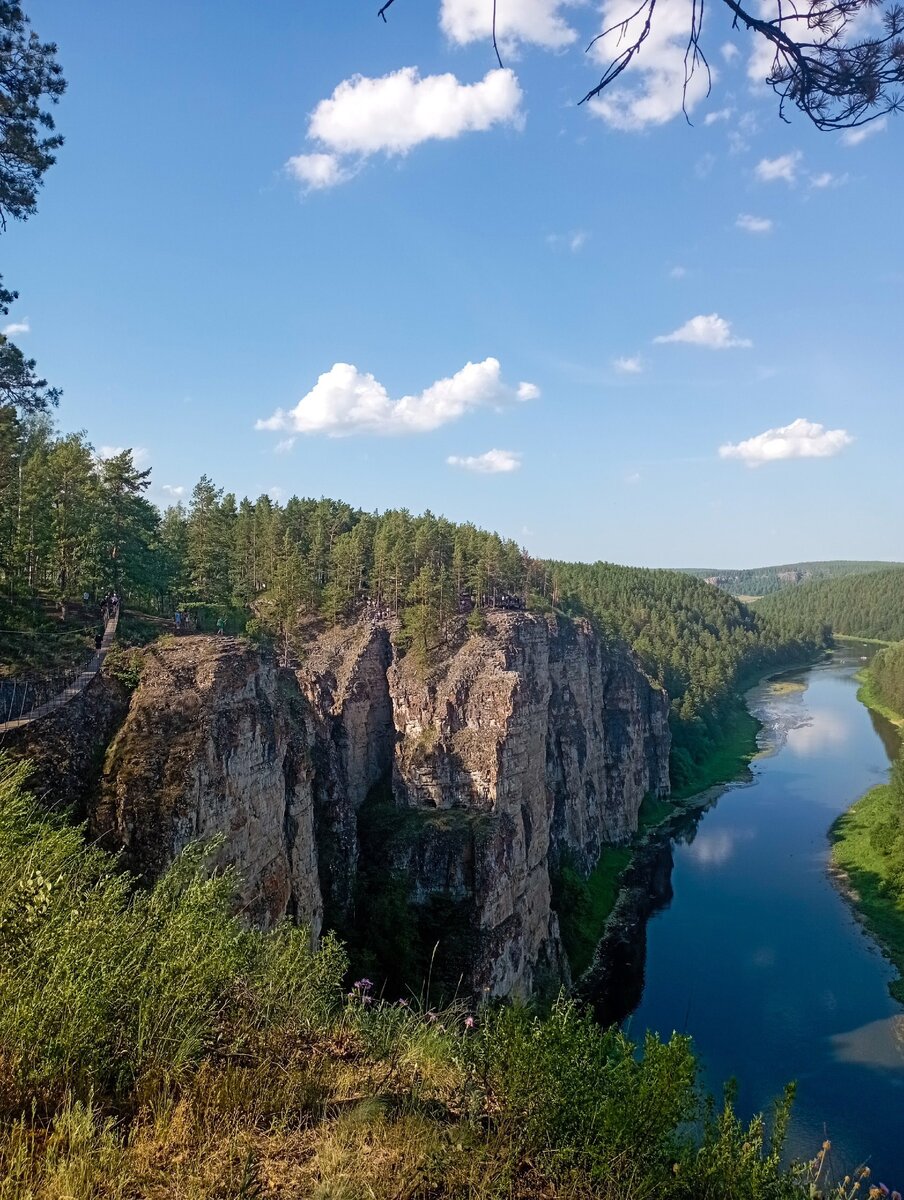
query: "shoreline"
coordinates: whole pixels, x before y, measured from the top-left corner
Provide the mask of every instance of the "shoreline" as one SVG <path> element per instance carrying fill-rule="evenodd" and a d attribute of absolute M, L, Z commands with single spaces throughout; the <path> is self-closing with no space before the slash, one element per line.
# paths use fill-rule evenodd
<path fill-rule="evenodd" d="M 606 847 L 601 855 L 600 864 L 610 850 L 627 851 L 629 856 L 616 877 L 607 879 L 608 888 L 612 888 L 611 903 L 600 928 L 595 951 L 588 966 L 573 977 L 576 989 L 591 976 L 605 972 L 606 968 L 598 952 L 605 942 L 633 923 L 630 900 L 633 891 L 632 870 L 640 857 L 652 855 L 670 845 L 683 823 L 698 819 L 733 785 L 743 787 L 752 782 L 751 764 L 763 751 L 759 736 L 766 726 L 751 710 L 747 702 L 748 695 L 755 689 L 785 676 L 814 668 L 828 656 L 823 655 L 814 659 L 766 670 L 747 683 L 735 696 L 738 706 L 730 736 L 702 765 L 691 789 L 676 789 L 666 801 L 658 803 L 653 819 L 644 820 L 642 807 L 637 831 L 630 840 L 618 847 Z M 600 865 L 587 878 L 590 885 Z"/>
<path fill-rule="evenodd" d="M 897 1000 L 904 1004 L 904 900 L 888 892 L 889 866 L 881 850 L 874 844 L 875 835 L 886 823 L 895 821 L 899 802 L 890 783 L 884 783 L 868 790 L 831 824 L 828 833 L 830 849 L 827 873 L 857 920 L 869 934 L 882 954 L 898 973 L 898 977 L 889 982 L 889 992 Z M 904 716 L 885 705 L 874 695 L 868 667 L 856 673 L 858 683 L 857 700 L 893 725 L 904 743 Z"/>

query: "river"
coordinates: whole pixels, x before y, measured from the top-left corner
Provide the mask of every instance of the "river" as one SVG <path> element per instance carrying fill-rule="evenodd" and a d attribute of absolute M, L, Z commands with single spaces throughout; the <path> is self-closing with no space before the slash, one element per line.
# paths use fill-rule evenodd
<path fill-rule="evenodd" d="M 687 1031 L 694 1037 L 708 1087 L 717 1093 L 732 1076 L 739 1081 L 737 1106 L 744 1116 L 766 1109 L 790 1079 L 798 1082 L 788 1148 L 795 1157 L 813 1157 L 827 1137 L 832 1143 L 832 1167 L 840 1174 L 866 1160 L 875 1178 L 904 1190 L 904 1009 L 890 997 L 886 985 L 895 975 L 827 873 L 830 823 L 865 791 L 885 779 L 899 740 L 893 727 L 858 703 L 854 675 L 867 648 L 850 646 L 826 664 L 764 684 L 748 694 L 748 705 L 763 723 L 760 754 L 751 767 L 751 779 L 727 786 L 701 816 L 684 821 L 637 862 L 636 893 L 652 896 L 636 926 L 615 950 L 614 969 L 626 983 L 620 997 L 629 1030 Z"/>

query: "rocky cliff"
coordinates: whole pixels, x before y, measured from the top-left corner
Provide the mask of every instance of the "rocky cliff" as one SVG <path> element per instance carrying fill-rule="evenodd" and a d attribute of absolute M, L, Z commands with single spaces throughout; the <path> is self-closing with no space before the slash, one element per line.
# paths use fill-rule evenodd
<path fill-rule="evenodd" d="M 92 814 L 92 829 L 108 844 L 122 849 L 127 866 L 152 881 L 189 842 L 221 838 L 218 863 L 238 869 L 241 906 L 253 921 L 266 925 L 287 914 L 311 925 L 316 937 L 321 925 L 322 909 L 314 828 L 313 777 L 307 727 L 297 686 L 240 640 L 190 637 L 162 640 L 148 650 L 141 683 L 132 698 L 128 715 L 108 751 L 99 795 Z"/>
<path fill-rule="evenodd" d="M 183 638 L 153 647 L 127 717 L 110 749 L 92 822 L 109 841 L 122 846 L 130 866 L 152 878 L 191 840 L 221 835 L 220 861 L 237 866 L 243 881 L 242 903 L 254 919 L 267 923 L 287 913 L 318 927 L 325 906 L 328 924 L 354 931 L 384 899 L 388 880 L 405 905 L 395 924 L 420 929 L 422 938 L 456 945 L 455 965 L 471 987 L 498 995 L 527 994 L 544 980 L 568 978 L 552 898 L 552 875 L 561 861 L 590 872 L 604 844 L 632 834 L 644 796 L 668 794 L 668 704 L 623 646 L 605 644 L 586 623 L 526 613 L 489 613 L 484 633 L 468 636 L 464 628 L 441 664 L 426 672 L 398 650 L 390 627 L 367 622 L 310 636 L 302 669 L 281 672 L 238 639 Z"/>
<path fill-rule="evenodd" d="M 388 673 L 398 739 L 393 767 L 393 791 L 397 801 L 422 810 L 455 808 L 483 816 L 467 853 L 446 862 L 434 836 L 427 839 L 431 853 L 407 865 L 420 893 L 431 892 L 431 880 L 423 878 L 425 862 L 437 885 L 472 895 L 478 936 L 475 970 L 478 982 L 494 994 L 528 993 L 536 984 L 538 972 L 561 976 L 565 971 L 551 894 L 551 873 L 565 856 L 586 873 L 594 866 L 604 843 L 623 839 L 636 830 L 639 809 L 645 794 L 668 795 L 668 698 L 649 683 L 625 648 L 606 647 L 587 623 L 521 613 L 493 613 L 482 635 L 467 639 L 440 669 L 424 677 L 410 658 L 394 659 Z"/>

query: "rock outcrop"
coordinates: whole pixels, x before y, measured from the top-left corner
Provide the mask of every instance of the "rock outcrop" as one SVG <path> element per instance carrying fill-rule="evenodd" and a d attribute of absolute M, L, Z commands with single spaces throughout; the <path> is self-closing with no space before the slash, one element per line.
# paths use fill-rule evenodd
<path fill-rule="evenodd" d="M 253 648 L 238 639 L 190 637 L 161 641 L 148 650 L 141 683 L 134 694 L 129 714 L 108 751 L 100 793 L 92 818 L 93 830 L 111 845 L 121 848 L 128 866 L 151 881 L 192 841 L 222 838 L 217 862 L 238 869 L 240 905 L 252 920 L 267 926 L 287 913 L 319 932 L 322 915 L 314 825 L 313 778 L 303 702 L 294 679 L 263 660 Z"/>
<path fill-rule="evenodd" d="M 521 613 L 491 613 L 484 634 L 467 639 L 442 668 L 424 678 L 409 658 L 394 661 L 388 675 L 398 737 L 392 785 L 397 800 L 419 809 L 455 808 L 486 816 L 463 861 L 446 863 L 434 845 L 427 860 L 438 884 L 461 894 L 471 887 L 479 939 L 475 981 L 493 994 L 527 993 L 537 985 L 537 972 L 559 976 L 566 972 L 552 902 L 551 873 L 565 856 L 586 873 L 596 864 L 604 843 L 622 840 L 636 830 L 639 809 L 646 794 L 668 795 L 668 698 L 651 685 L 625 648 L 604 646 L 588 623 Z M 423 893 L 432 890 L 411 863 L 414 887 Z"/>
<path fill-rule="evenodd" d="M 361 917 L 358 879 L 381 872 L 403 885 L 413 923 L 429 911 L 431 935 L 444 913 L 456 913 L 455 943 L 468 986 L 495 995 L 523 994 L 569 976 L 552 899 L 552 874 L 565 861 L 585 874 L 595 866 L 603 846 L 633 833 L 644 796 L 668 794 L 668 697 L 648 681 L 627 648 L 603 642 L 587 622 L 524 613 L 494 612 L 477 636 L 460 629 L 458 641 L 440 665 L 426 672 L 397 648 L 387 624 L 364 622 L 310 636 L 302 668 L 281 672 L 237 639 L 183 638 L 153 646 L 128 716 L 109 751 L 93 824 L 136 870 L 153 879 L 188 841 L 220 835 L 220 860 L 239 869 L 243 907 L 264 925 L 288 913 L 319 928 L 324 907 L 328 924 L 348 928 Z M 395 824 L 393 837 L 368 819 L 376 802 Z"/>

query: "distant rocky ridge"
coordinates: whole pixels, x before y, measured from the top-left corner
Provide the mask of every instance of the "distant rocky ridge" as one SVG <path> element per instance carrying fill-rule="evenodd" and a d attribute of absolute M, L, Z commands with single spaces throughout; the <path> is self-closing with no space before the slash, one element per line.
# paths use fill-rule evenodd
<path fill-rule="evenodd" d="M 106 753 L 100 783 L 87 803 L 92 831 L 108 845 L 122 850 L 127 866 L 152 881 L 188 842 L 217 836 L 219 862 L 236 867 L 241 880 L 240 902 L 252 920 L 268 926 L 287 914 L 313 928 L 352 921 L 363 846 L 358 835 L 362 811 L 376 791 L 405 817 L 406 838 L 395 841 L 385 869 L 404 881 L 411 913 L 442 898 L 465 915 L 469 934 L 464 986 L 497 995 L 528 995 L 542 979 L 569 978 L 552 899 L 551 875 L 563 858 L 589 873 L 605 844 L 634 833 L 643 797 L 668 795 L 668 697 L 645 677 L 630 650 L 601 641 L 588 622 L 519 612 L 489 613 L 483 634 L 461 634 L 443 662 L 426 674 L 396 646 L 392 629 L 382 622 L 362 622 L 312 636 L 299 670 L 278 669 L 242 639 L 189 637 L 163 640 L 148 649 L 142 680 Z"/>

